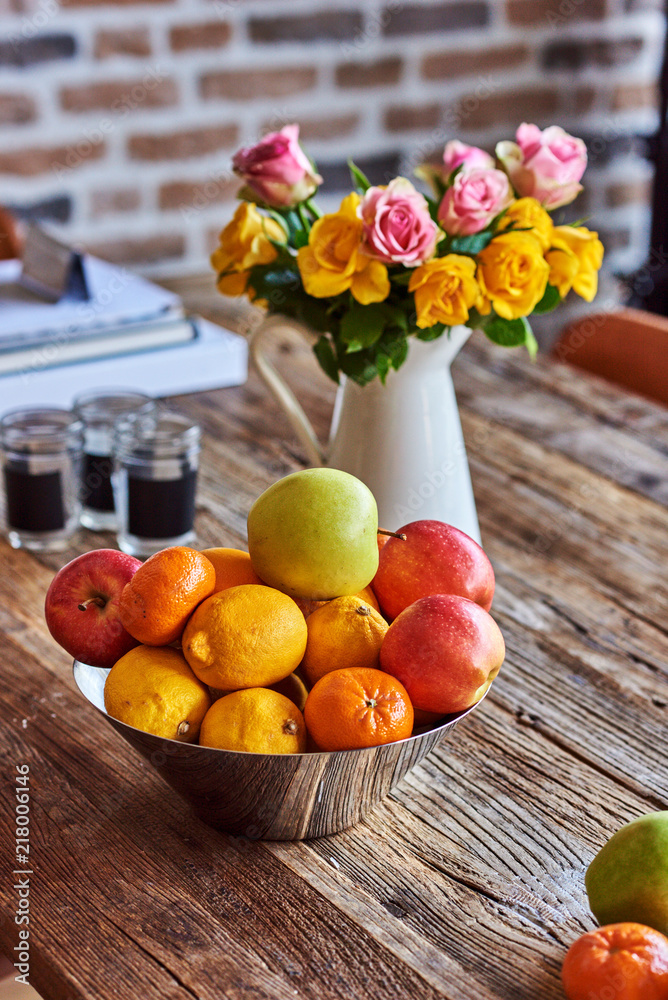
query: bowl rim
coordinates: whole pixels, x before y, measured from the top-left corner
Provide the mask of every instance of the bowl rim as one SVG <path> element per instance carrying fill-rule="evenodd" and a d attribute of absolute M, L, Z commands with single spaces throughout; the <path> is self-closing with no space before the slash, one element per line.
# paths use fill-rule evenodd
<path fill-rule="evenodd" d="M 148 736 L 165 743 L 181 747 L 197 748 L 199 750 L 224 754 L 233 754 L 245 757 L 270 757 L 282 759 L 327 757 L 338 754 L 365 753 L 371 750 L 378 750 L 384 747 L 397 746 L 421 739 L 425 735 L 447 730 L 469 714 L 483 702 L 492 686 L 491 684 L 479 700 L 464 710 L 444 716 L 439 725 L 411 735 L 400 740 L 395 740 L 385 744 L 377 744 L 371 747 L 360 747 L 347 750 L 322 751 L 282 754 L 260 753 L 202 746 L 198 743 L 191 743 L 157 735 L 140 729 L 113 717 L 105 710 L 100 709 L 81 688 L 77 676 L 77 667 L 87 667 L 93 670 L 108 670 L 112 668 L 96 667 L 74 658 L 73 663 L 73 678 L 78 691 L 95 710 L 116 725 L 122 726 L 143 736 Z"/>

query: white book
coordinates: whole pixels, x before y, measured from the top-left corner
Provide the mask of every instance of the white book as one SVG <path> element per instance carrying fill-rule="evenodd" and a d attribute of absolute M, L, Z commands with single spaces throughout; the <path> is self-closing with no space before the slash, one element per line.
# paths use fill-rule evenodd
<path fill-rule="evenodd" d="M 152 320 L 183 317 L 183 308 L 178 296 L 126 270 L 85 254 L 82 259 L 90 298 L 84 301 L 66 297 L 55 303 L 39 301 L 19 284 L 23 264 L 19 260 L 0 261 L 0 347 L 13 348 L 29 343 L 48 342 L 57 334 L 65 333 L 71 341 L 94 331 L 119 327 L 125 324 L 138 324 Z"/>
<path fill-rule="evenodd" d="M 75 396 L 85 391 L 112 386 L 137 389 L 156 398 L 243 384 L 247 377 L 248 349 L 244 338 L 214 324 L 197 318 L 198 336 L 185 343 L 153 350 L 8 374 L 0 375 L 0 414 L 17 407 L 28 406 L 71 406 Z"/>

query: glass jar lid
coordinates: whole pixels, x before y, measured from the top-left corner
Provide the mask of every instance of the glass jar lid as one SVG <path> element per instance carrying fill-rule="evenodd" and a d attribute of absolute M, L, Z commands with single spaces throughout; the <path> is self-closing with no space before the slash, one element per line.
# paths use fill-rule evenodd
<path fill-rule="evenodd" d="M 82 446 L 84 426 L 77 414 L 63 408 L 18 408 L 5 413 L 0 420 L 0 443 L 6 451 L 33 453 L 56 453 L 68 448 Z"/>
<path fill-rule="evenodd" d="M 151 412 L 156 406 L 155 401 L 149 396 L 138 391 L 119 388 L 104 388 L 90 392 L 81 394 L 74 399 L 73 409 L 83 420 L 88 427 L 113 425 L 116 420 L 123 415 L 135 412 Z"/>
<path fill-rule="evenodd" d="M 114 425 L 114 450 L 119 458 L 130 457 L 137 459 L 144 459 L 176 457 L 198 450 L 201 432 L 198 424 L 182 414 L 161 408 L 149 413 L 137 412 L 118 417 Z"/>

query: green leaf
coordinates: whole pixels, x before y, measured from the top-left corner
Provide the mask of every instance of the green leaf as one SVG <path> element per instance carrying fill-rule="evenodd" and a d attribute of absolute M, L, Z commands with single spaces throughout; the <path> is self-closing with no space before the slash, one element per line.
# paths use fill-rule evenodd
<path fill-rule="evenodd" d="M 380 304 L 370 304 L 366 305 L 353 305 L 343 317 L 340 324 L 341 339 L 348 345 L 358 345 L 351 350 L 359 350 L 371 346 L 377 342 L 383 333 L 387 320 L 385 312 Z"/>
<path fill-rule="evenodd" d="M 364 386 L 373 380 L 378 374 L 378 368 L 376 364 L 372 359 L 369 351 L 362 352 L 343 356 L 339 359 L 341 369 L 345 374 L 359 385 Z"/>
<path fill-rule="evenodd" d="M 532 359 L 535 359 L 538 352 L 538 344 L 528 321 L 525 317 L 523 320 L 525 327 L 525 344 L 528 352 Z"/>
<path fill-rule="evenodd" d="M 443 323 L 438 323 L 431 327 L 419 330 L 416 334 L 417 338 L 422 341 L 432 341 L 440 337 L 447 328 Z"/>
<path fill-rule="evenodd" d="M 549 313 L 559 305 L 562 300 L 558 290 L 555 286 L 547 284 L 545 292 L 539 303 L 534 308 L 533 313 L 540 314 Z"/>
<path fill-rule="evenodd" d="M 494 233 L 489 231 L 481 232 L 466 236 L 455 237 L 451 240 L 449 248 L 450 252 L 474 256 L 484 249 L 493 239 Z"/>
<path fill-rule="evenodd" d="M 499 345 L 507 347 L 514 347 L 523 345 L 526 341 L 527 337 L 525 322 L 521 319 L 508 320 L 498 316 L 494 315 L 483 325 L 484 332 L 490 340 Z"/>
<path fill-rule="evenodd" d="M 322 335 L 314 346 L 313 350 L 320 365 L 323 370 L 334 382 L 339 383 L 339 376 L 337 360 L 329 340 L 326 336 Z"/>
<path fill-rule="evenodd" d="M 359 189 L 364 193 L 371 187 L 371 183 L 365 175 L 350 158 L 348 164 L 354 186 Z"/>
<path fill-rule="evenodd" d="M 396 371 L 402 366 L 406 359 L 408 354 L 408 343 L 407 339 L 404 339 L 398 343 L 398 348 L 391 360 L 392 366 Z"/>

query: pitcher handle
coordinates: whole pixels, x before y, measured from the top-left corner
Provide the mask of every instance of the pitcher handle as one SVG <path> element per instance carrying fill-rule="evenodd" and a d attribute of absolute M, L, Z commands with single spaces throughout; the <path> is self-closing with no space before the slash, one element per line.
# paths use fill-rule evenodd
<path fill-rule="evenodd" d="M 325 462 L 325 451 L 303 409 L 292 391 L 267 358 L 264 352 L 265 340 L 284 331 L 296 331 L 308 342 L 312 344 L 314 339 L 312 332 L 296 321 L 277 314 L 268 316 L 253 333 L 249 345 L 250 355 L 262 379 L 287 416 L 295 433 L 306 453 L 310 464 L 314 466 L 322 466 Z"/>

